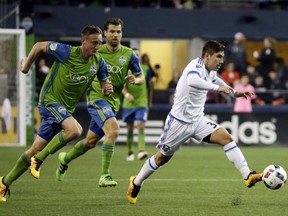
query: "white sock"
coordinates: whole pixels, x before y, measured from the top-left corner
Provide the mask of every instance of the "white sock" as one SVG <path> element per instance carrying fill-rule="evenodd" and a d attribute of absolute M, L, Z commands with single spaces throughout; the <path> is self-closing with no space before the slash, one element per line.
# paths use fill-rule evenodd
<path fill-rule="evenodd" d="M 249 168 L 245 158 L 241 151 L 238 147 L 235 141 L 233 141 L 223 147 L 225 153 L 227 157 L 234 165 L 240 172 L 244 180 L 245 179 L 246 179 L 251 171 Z"/>
<path fill-rule="evenodd" d="M 152 156 L 146 160 L 137 176 L 134 180 L 134 184 L 137 186 L 142 186 L 144 181 L 145 180 L 151 175 L 158 169 L 158 166 L 156 165 L 154 155 Z"/>

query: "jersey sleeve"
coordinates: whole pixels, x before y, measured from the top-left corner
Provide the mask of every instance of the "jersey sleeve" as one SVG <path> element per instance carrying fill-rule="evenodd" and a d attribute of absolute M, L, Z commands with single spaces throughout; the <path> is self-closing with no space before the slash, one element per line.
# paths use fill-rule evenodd
<path fill-rule="evenodd" d="M 109 78 L 109 75 L 107 69 L 107 65 L 103 58 L 101 58 L 101 60 L 98 73 L 97 72 L 97 77 L 99 81 L 103 81 Z"/>
<path fill-rule="evenodd" d="M 132 54 L 130 61 L 129 68 L 131 70 L 132 74 L 137 76 L 138 75 L 142 73 L 143 73 L 139 63 L 139 61 L 137 57 L 133 51 Z"/>
<path fill-rule="evenodd" d="M 69 45 L 56 42 L 51 41 L 51 42 L 48 43 L 48 50 L 47 52 L 55 57 L 58 61 L 63 62 L 70 56 L 71 48 L 71 46 Z"/>
<path fill-rule="evenodd" d="M 234 91 L 229 95 L 233 96 L 234 96 L 234 95 L 236 92 L 237 91 L 230 86 L 223 80 L 219 77 L 217 76 L 213 82 L 214 83 L 220 86 L 225 86 L 229 87 Z"/>
<path fill-rule="evenodd" d="M 197 71 L 190 71 L 187 75 L 187 82 L 188 86 L 194 87 L 198 89 L 205 90 L 210 90 L 217 91 L 219 87 L 218 85 L 211 83 L 206 81 L 200 77 L 200 73 Z"/>
<path fill-rule="evenodd" d="M 214 83 L 220 86 L 225 86 L 230 87 L 224 80 L 217 76 L 218 77 L 215 77 L 214 81 L 213 79 L 213 83 Z"/>

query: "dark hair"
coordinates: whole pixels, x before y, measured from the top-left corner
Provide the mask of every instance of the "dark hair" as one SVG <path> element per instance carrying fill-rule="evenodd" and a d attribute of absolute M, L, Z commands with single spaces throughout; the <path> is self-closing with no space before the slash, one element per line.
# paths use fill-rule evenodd
<path fill-rule="evenodd" d="M 213 54 L 218 52 L 223 51 L 225 50 L 225 46 L 219 42 L 214 40 L 209 40 L 211 41 L 206 42 L 203 48 L 202 52 L 202 56 L 203 58 L 205 54 L 208 53 L 209 55 L 213 55 Z"/>
<path fill-rule="evenodd" d="M 102 31 L 98 26 L 92 25 L 87 25 L 89 26 L 85 26 L 82 30 L 81 35 L 83 36 L 87 36 L 93 34 L 101 34 L 102 36 Z"/>
<path fill-rule="evenodd" d="M 124 24 L 122 20 L 119 18 L 109 18 L 104 24 L 104 30 L 106 31 L 108 30 L 108 26 L 111 25 L 121 25 L 122 30 L 124 28 Z"/>

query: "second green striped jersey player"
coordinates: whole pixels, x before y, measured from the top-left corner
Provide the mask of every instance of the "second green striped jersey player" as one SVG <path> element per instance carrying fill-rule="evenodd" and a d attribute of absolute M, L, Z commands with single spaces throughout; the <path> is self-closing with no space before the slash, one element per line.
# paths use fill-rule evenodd
<path fill-rule="evenodd" d="M 139 61 L 132 49 L 125 46 L 119 45 L 119 49 L 116 52 L 112 53 L 104 43 L 99 50 L 99 52 L 104 59 L 107 64 L 107 70 L 109 74 L 109 78 L 112 83 L 114 92 L 107 98 L 101 94 L 101 87 L 96 79 L 88 93 L 88 98 L 87 96 L 88 103 L 92 103 L 96 100 L 106 100 L 110 105 L 112 109 L 116 112 L 120 111 L 119 110 L 122 99 L 122 90 L 126 82 L 127 76 L 137 76 L 142 75 L 142 71 L 139 65 Z M 129 85 L 135 85 L 134 81 L 133 83 Z"/>
<path fill-rule="evenodd" d="M 58 157 L 59 161 L 59 165 L 55 175 L 60 182 L 64 179 L 69 162 L 85 153 L 90 149 L 96 146 L 96 145 L 105 134 L 105 138 L 102 145 L 102 167 L 101 174 L 98 185 L 101 187 L 116 186 L 117 182 L 112 179 L 110 172 L 110 166 L 114 152 L 114 148 L 120 129 L 118 122 L 115 116 L 119 110 L 122 96 L 121 93 L 125 83 L 136 84 L 136 85 L 144 83 L 144 76 L 140 67 L 138 58 L 131 49 L 120 44 L 122 38 L 123 22 L 120 18 L 109 18 L 104 25 L 104 32 L 106 39 L 106 44 L 102 45 L 99 51 L 107 64 L 107 70 L 113 86 L 113 93 L 107 98 L 102 96 L 99 82 L 94 81 L 91 88 L 88 92 L 87 101 L 87 105 L 91 120 L 88 132 L 85 139 L 80 141 L 68 152 L 61 152 Z M 130 69 L 133 74 L 127 74 Z"/>

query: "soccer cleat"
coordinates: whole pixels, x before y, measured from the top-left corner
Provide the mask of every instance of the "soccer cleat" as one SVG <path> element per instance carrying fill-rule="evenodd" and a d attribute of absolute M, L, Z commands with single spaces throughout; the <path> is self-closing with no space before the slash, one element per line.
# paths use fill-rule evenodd
<path fill-rule="evenodd" d="M 127 198 L 129 203 L 132 204 L 136 204 L 137 200 L 137 196 L 139 192 L 141 187 L 140 186 L 136 186 L 133 181 L 137 177 L 135 176 L 131 176 L 129 180 L 129 186 L 127 192 Z"/>
<path fill-rule="evenodd" d="M 104 175 L 101 175 L 99 182 L 99 187 L 113 187 L 117 186 L 117 182 L 113 180 L 111 176 L 108 174 Z"/>
<path fill-rule="evenodd" d="M 5 196 L 7 192 L 9 196 L 10 190 L 9 192 L 9 187 L 3 182 L 4 176 L 3 176 L 1 177 L 0 178 L 0 202 L 6 202 L 6 198 Z"/>
<path fill-rule="evenodd" d="M 138 159 L 141 160 L 142 160 L 148 157 L 148 152 L 144 151 L 140 151 L 137 156 Z"/>
<path fill-rule="evenodd" d="M 246 186 L 246 187 L 250 188 L 252 187 L 258 182 L 262 180 L 262 177 L 263 173 L 258 173 L 255 171 L 251 172 L 250 173 L 247 178 L 247 179 L 244 180 L 244 182 Z"/>
<path fill-rule="evenodd" d="M 127 154 L 129 155 L 126 157 L 127 162 L 128 161 L 134 161 L 135 156 L 134 156 L 133 152 L 131 152 Z"/>
<path fill-rule="evenodd" d="M 58 162 L 58 167 L 56 171 L 56 179 L 59 181 L 63 181 L 66 174 L 66 170 L 68 169 L 68 165 L 66 164 L 64 159 L 66 155 L 66 152 L 61 152 L 58 157 L 59 163 Z"/>
<path fill-rule="evenodd" d="M 40 160 L 34 156 L 31 159 L 30 172 L 33 177 L 37 179 L 41 178 L 40 177 L 40 167 L 43 162 L 43 161 Z"/>

